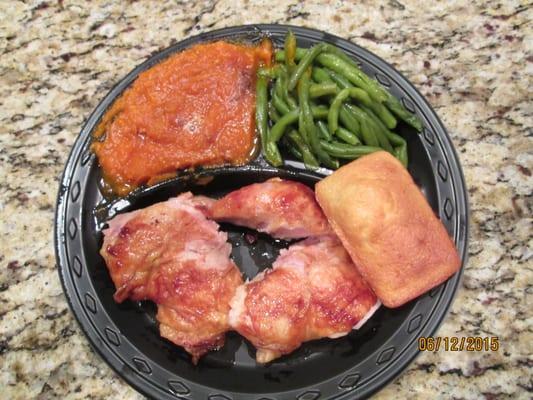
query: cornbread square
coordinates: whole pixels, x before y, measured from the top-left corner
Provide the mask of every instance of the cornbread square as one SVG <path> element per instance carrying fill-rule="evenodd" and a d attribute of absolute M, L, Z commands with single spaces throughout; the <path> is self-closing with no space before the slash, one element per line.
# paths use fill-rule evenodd
<path fill-rule="evenodd" d="M 316 197 L 330 223 L 344 245 L 361 274 L 385 306 L 393 308 L 398 307 L 415 298 L 446 280 L 460 268 L 461 261 L 453 243 L 442 223 L 436 216 L 420 190 L 416 185 L 407 170 L 389 153 L 380 151 L 361 158 L 342 167 L 316 185 Z"/>

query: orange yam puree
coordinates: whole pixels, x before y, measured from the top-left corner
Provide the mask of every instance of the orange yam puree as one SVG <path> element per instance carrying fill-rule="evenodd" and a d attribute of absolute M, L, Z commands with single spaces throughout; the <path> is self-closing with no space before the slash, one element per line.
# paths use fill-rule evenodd
<path fill-rule="evenodd" d="M 104 117 L 94 135 L 97 139 L 91 147 L 98 157 L 105 180 L 117 194 L 122 195 L 145 183 L 151 183 L 180 169 L 202 165 L 243 164 L 249 160 L 255 147 L 255 88 L 256 70 L 260 64 L 270 64 L 272 55 L 271 42 L 265 40 L 257 47 L 229 43 L 222 41 L 197 45 L 172 56 L 161 63 L 140 74 L 134 83 L 113 105 Z"/>

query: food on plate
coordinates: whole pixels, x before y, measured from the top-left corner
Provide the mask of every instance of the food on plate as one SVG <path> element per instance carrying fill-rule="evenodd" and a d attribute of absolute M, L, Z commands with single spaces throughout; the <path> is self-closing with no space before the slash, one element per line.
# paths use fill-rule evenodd
<path fill-rule="evenodd" d="M 116 194 L 123 195 L 143 184 L 154 182 L 180 169 L 203 165 L 244 164 L 252 157 L 255 146 L 255 95 L 256 71 L 260 65 L 269 65 L 272 57 L 271 41 L 265 40 L 257 47 L 220 41 L 193 46 L 173 56 L 140 74 L 130 88 L 117 100 L 106 114 L 94 134 L 95 140 L 92 147 L 98 158 L 105 180 Z"/>
<path fill-rule="evenodd" d="M 238 225 L 256 229 L 261 232 L 267 233 L 274 237 L 284 239 L 295 239 L 332 233 L 331 228 L 316 200 L 313 191 L 302 183 L 277 178 L 273 178 L 262 183 L 258 183 L 246 186 L 232 192 L 208 205 L 205 200 L 198 199 L 207 210 L 207 216 L 219 222 L 228 222 Z"/>
<path fill-rule="evenodd" d="M 363 280 L 339 240 L 333 235 L 310 238 L 289 247 L 281 252 L 272 269 L 262 272 L 251 281 L 239 287 L 231 303 L 229 318 L 232 328 L 251 341 L 257 349 L 256 359 L 260 363 L 265 363 L 293 351 L 306 341 L 327 337 L 336 338 L 346 335 L 353 329 L 358 329 L 374 312 L 380 306 L 376 297 Z"/>
<path fill-rule="evenodd" d="M 197 206 L 189 192 L 167 201 L 155 204 L 146 208 L 117 216 L 109 221 L 109 227 L 103 231 L 104 239 L 101 252 L 116 288 L 115 299 L 119 303 L 128 298 L 134 300 L 151 300 L 158 305 L 157 318 L 162 336 L 182 347 L 191 354 L 194 364 L 206 352 L 223 346 L 225 333 L 229 328 L 228 319 L 229 303 L 242 279 L 239 270 L 230 258 L 231 247 L 227 240 L 227 234 L 218 230 L 216 222 L 208 220 Z"/>
<path fill-rule="evenodd" d="M 279 149 L 279 144 L 304 163 L 307 168 L 316 169 L 321 165 L 333 169 L 339 168 L 339 160 L 347 159 L 352 160 L 377 151 L 384 150 L 395 156 L 406 167 L 408 162 L 406 140 L 392 131 L 397 127 L 397 117 L 420 132 L 422 125 L 418 117 L 404 108 L 402 103 L 376 81 L 364 73 L 357 64 L 340 49 L 328 43 L 319 43 L 308 49 L 297 48 L 295 36 L 289 31 L 286 37 L 284 49 L 275 52 L 276 65 L 259 69 L 256 90 L 256 119 L 264 156 L 271 165 L 280 166 L 283 162 Z M 268 94 L 268 83 L 271 82 L 271 90 Z"/>
<path fill-rule="evenodd" d="M 437 218 L 424 196 L 402 164 L 387 152 L 382 151 L 364 157 L 340 168 L 328 177 L 317 183 L 315 190 L 317 199 L 330 223 L 344 245 L 361 274 L 384 305 L 388 307 L 398 307 L 445 281 L 460 268 L 461 262 L 453 243 L 441 221 Z"/>
<path fill-rule="evenodd" d="M 275 53 L 276 64 L 272 65 L 272 44 L 266 39 L 257 47 L 220 41 L 192 46 L 140 74 L 130 88 L 113 104 L 96 130 L 92 146 L 102 168 L 103 178 L 116 195 L 125 195 L 140 185 L 154 183 L 183 168 L 246 163 L 254 154 L 257 130 L 265 159 L 275 167 L 284 164 L 279 145 L 313 170 L 321 166 L 336 170 L 343 160 L 361 159 L 343 167 L 316 185 L 316 193 L 301 183 L 277 178 L 239 188 L 218 200 L 186 193 L 167 201 L 114 217 L 105 231 L 101 252 L 116 288 L 115 300 L 151 300 L 157 304 L 160 335 L 189 351 L 195 364 L 203 354 L 223 345 L 226 330 L 235 329 L 257 346 L 257 362 L 265 363 L 293 351 L 305 341 L 343 336 L 362 325 L 379 306 L 378 297 L 388 307 L 398 307 L 445 280 L 459 268 L 460 260 L 447 233 L 404 168 L 408 162 L 406 141 L 394 132 L 398 118 L 420 131 L 422 123 L 380 84 L 362 72 L 358 65 L 337 47 L 321 42 L 308 49 L 298 48 L 293 33 L 287 33 L 284 49 Z M 255 229 L 281 239 L 306 239 L 282 251 L 272 267 L 245 284 L 230 256 L 231 248 L 216 222 L 226 222 Z"/>

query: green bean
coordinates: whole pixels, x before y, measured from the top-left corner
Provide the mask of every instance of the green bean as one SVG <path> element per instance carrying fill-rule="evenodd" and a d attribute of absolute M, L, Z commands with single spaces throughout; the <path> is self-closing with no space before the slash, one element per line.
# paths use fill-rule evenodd
<path fill-rule="evenodd" d="M 350 82 L 357 87 L 367 90 L 368 88 L 365 82 L 358 73 L 353 70 L 352 66 L 336 56 L 330 53 L 322 53 L 319 58 L 317 56 L 317 61 L 326 68 L 335 72 L 347 79 Z M 370 97 L 374 99 L 374 95 Z M 379 101 L 383 101 L 383 99 Z"/>
<path fill-rule="evenodd" d="M 274 107 L 270 103 L 268 111 L 269 117 L 272 121 L 277 122 L 281 117 L 281 116 Z"/>
<path fill-rule="evenodd" d="M 408 158 L 406 141 L 404 144 L 396 148 L 395 151 L 396 156 L 400 161 L 405 168 L 407 168 L 408 164 Z"/>
<path fill-rule="evenodd" d="M 276 109 L 280 114 L 284 115 L 290 112 L 290 110 L 287 104 L 285 104 L 283 100 L 274 92 L 272 95 L 272 103 Z"/>
<path fill-rule="evenodd" d="M 319 163 L 318 162 L 305 142 L 301 137 L 296 130 L 291 130 L 287 136 L 298 149 L 302 155 L 302 158 L 306 167 L 310 169 L 315 169 L 319 167 Z"/>
<path fill-rule="evenodd" d="M 326 43 L 324 50 L 326 52 L 331 53 L 336 55 L 345 61 L 356 66 L 357 66 L 356 62 L 350 57 L 342 50 L 338 47 L 328 43 Z"/>
<path fill-rule="evenodd" d="M 339 117 L 340 122 L 343 124 L 346 129 L 353 133 L 357 136 L 359 140 L 362 140 L 362 137 L 360 125 L 358 121 L 351 113 L 346 104 L 343 104 L 340 110 Z"/>
<path fill-rule="evenodd" d="M 389 131 L 389 130 L 385 125 L 381 119 L 374 113 L 374 111 L 367 107 L 363 106 L 359 107 L 365 112 L 368 117 L 372 120 L 379 129 L 383 132 Z"/>
<path fill-rule="evenodd" d="M 347 79 L 343 76 L 329 69 L 324 69 L 324 72 L 327 73 L 331 80 L 336 83 L 339 87 L 340 89 L 344 89 L 348 88 L 353 87 L 353 86 L 348 79 Z"/>
<path fill-rule="evenodd" d="M 393 148 L 390 143 L 384 132 L 383 132 L 375 125 L 373 121 L 370 121 L 371 129 L 373 129 L 374 133 L 378 140 L 380 147 L 381 147 L 386 151 L 394 155 Z"/>
<path fill-rule="evenodd" d="M 354 66 L 358 67 L 356 62 L 347 55 L 340 49 L 335 46 L 325 43 L 324 51 L 335 54 L 343 59 L 347 62 L 354 65 Z M 275 52 L 275 61 L 280 62 L 286 61 L 286 54 L 287 54 L 286 50 L 279 50 Z M 303 48 L 296 48 L 295 56 L 295 60 L 301 60 L 304 56 L 308 50 Z"/>
<path fill-rule="evenodd" d="M 330 44 L 325 43 L 324 52 L 332 53 L 338 56 L 348 63 L 358 68 L 359 68 L 356 62 L 342 51 L 342 50 Z M 280 62 L 286 61 L 285 60 L 286 51 L 280 50 L 275 52 L 275 61 Z M 296 48 L 295 57 L 296 60 L 299 60 L 303 58 L 308 49 L 300 48 Z"/>
<path fill-rule="evenodd" d="M 279 64 L 280 65 L 278 77 L 279 85 L 278 83 L 277 89 L 279 93 L 280 98 L 287 104 L 290 109 L 294 109 L 298 107 L 297 103 L 288 92 L 287 86 L 288 76 L 287 67 L 286 69 L 285 65 Z"/>
<path fill-rule="evenodd" d="M 378 128 L 374 126 L 365 113 L 360 110 L 354 110 L 345 104 L 343 104 L 338 116 L 337 121 L 340 119 L 342 124 L 358 137 L 362 141 L 368 145 L 375 146 L 382 145 L 387 150 L 392 152 L 392 148 L 388 142 L 386 137 L 377 132 Z M 353 88 L 353 85 L 342 76 L 334 72 L 327 69 L 319 68 L 314 67 L 313 70 L 313 78 L 318 82 L 322 83 L 334 81 L 342 90 Z M 329 114 L 337 112 L 332 104 Z M 338 129 L 334 121 L 332 128 Z M 335 118 L 334 114 L 331 118 Z"/>
<path fill-rule="evenodd" d="M 358 67 L 356 63 L 347 56 L 340 56 L 341 53 L 335 51 L 333 55 L 329 45 L 324 48 L 325 51 L 329 51 L 329 53 L 323 53 L 317 56 L 317 61 L 333 70 L 342 74 L 347 68 L 350 72 L 346 77 L 350 77 L 349 81 L 368 92 L 369 96 L 380 103 L 385 102 L 386 107 L 395 115 L 418 131 L 422 131 L 422 124 L 419 118 L 405 109 L 398 99 L 388 92 L 375 80 L 370 78 Z M 307 49 L 297 48 L 295 55 L 295 60 L 300 60 L 305 56 L 308 51 Z M 276 61 L 285 61 L 285 51 L 277 51 L 275 55 Z M 384 118 L 388 118 L 390 122 L 386 122 L 389 129 L 393 129 L 392 122 L 389 115 L 384 114 L 387 112 L 383 112 Z M 313 70 L 313 79 L 316 80 L 315 75 Z"/>
<path fill-rule="evenodd" d="M 405 139 L 401 137 L 401 136 L 390 131 L 386 131 L 386 134 L 390 142 L 395 146 L 401 146 L 405 144 L 406 143 Z"/>
<path fill-rule="evenodd" d="M 371 101 L 367 93 L 360 89 L 351 87 L 341 90 L 334 99 L 331 104 L 330 109 L 328 115 L 328 126 L 329 130 L 332 135 L 334 134 L 338 126 L 338 121 L 340 109 L 343 103 L 348 97 L 352 97 L 358 100 L 362 103 L 366 105 L 370 105 Z"/>
<path fill-rule="evenodd" d="M 377 117 L 371 109 L 361 106 L 362 110 L 367 114 L 371 121 L 374 126 L 374 131 L 382 148 L 392 154 L 394 154 L 393 149 L 389 140 L 387 132 L 390 132 L 381 119 Z"/>
<path fill-rule="evenodd" d="M 379 147 L 367 146 L 355 146 L 343 144 L 339 142 L 329 142 L 321 141 L 321 145 L 324 150 L 329 154 L 334 157 L 347 159 L 355 159 L 374 152 L 381 151 L 383 150 Z"/>
<path fill-rule="evenodd" d="M 316 57 L 319 62 L 324 65 L 328 65 L 331 69 L 341 73 L 342 74 L 346 69 L 352 71 L 346 75 L 350 81 L 353 80 L 355 85 L 367 91 L 369 95 L 380 102 L 386 100 L 390 94 L 375 80 L 371 78 L 362 71 L 354 60 L 351 58 L 340 49 L 332 45 L 325 43 L 321 54 Z M 301 59 L 306 55 L 307 49 L 298 48 L 296 51 L 296 59 Z M 285 58 L 285 52 L 276 52 L 276 61 L 283 61 Z"/>
<path fill-rule="evenodd" d="M 334 135 L 341 139 L 345 142 L 352 145 L 360 145 L 361 143 L 356 135 L 348 130 L 342 127 L 338 127 Z"/>
<path fill-rule="evenodd" d="M 368 75 L 364 73 L 356 62 L 349 57 L 345 56 L 346 57 L 339 57 L 346 63 L 353 68 L 353 72 L 361 79 L 361 81 L 371 86 L 378 82 L 373 80 Z M 334 71 L 331 72 L 338 74 L 339 78 L 343 79 L 348 82 L 351 80 Z M 375 88 L 380 92 L 386 91 L 380 86 Z"/>
<path fill-rule="evenodd" d="M 389 129 L 394 129 L 397 124 L 397 120 L 385 106 L 381 103 L 376 102 L 372 102 L 370 108 L 378 117 L 385 125 Z"/>
<path fill-rule="evenodd" d="M 291 143 L 287 141 L 287 143 L 285 146 L 292 155 L 298 160 L 303 160 L 303 156 L 301 152 Z"/>
<path fill-rule="evenodd" d="M 278 72 L 277 71 L 278 66 L 276 65 L 272 67 L 263 67 L 258 69 L 257 74 L 258 77 L 264 77 L 262 78 L 272 79 L 276 77 Z"/>
<path fill-rule="evenodd" d="M 273 125 L 270 133 L 272 141 L 276 142 L 282 137 L 286 130 L 288 126 L 294 123 L 298 120 L 299 113 L 299 109 L 295 109 L 285 114 Z"/>
<path fill-rule="evenodd" d="M 283 163 L 283 159 L 276 144 L 276 143 L 268 141 L 267 144 L 267 148 L 266 153 L 265 151 L 267 161 L 276 167 L 281 166 Z"/>
<path fill-rule="evenodd" d="M 336 84 L 332 82 L 332 83 L 311 84 L 310 89 L 310 97 L 313 98 L 337 94 L 338 90 L 337 86 Z"/>
<path fill-rule="evenodd" d="M 394 117 L 383 104 L 373 101 L 369 106 L 379 117 L 384 122 L 388 129 L 394 129 L 397 123 L 396 119 Z M 324 70 L 329 74 L 332 80 L 342 89 L 350 87 L 354 87 L 347 79 L 333 71 Z"/>
<path fill-rule="evenodd" d="M 291 110 L 298 108 L 298 105 L 294 98 L 288 94 L 286 82 L 283 85 L 283 97 L 286 102 Z"/>
<path fill-rule="evenodd" d="M 396 125 L 397 121 L 384 105 L 378 102 L 373 101 L 368 105 L 385 124 L 388 129 L 394 129 Z M 342 89 L 348 88 L 353 86 L 346 78 L 336 72 L 325 69 L 324 72 L 328 74 L 333 81 Z"/>
<path fill-rule="evenodd" d="M 310 145 L 306 127 L 304 119 L 304 115 L 299 108 L 298 121 L 298 131 L 300 135 L 307 145 Z"/>
<path fill-rule="evenodd" d="M 347 89 L 344 89 L 348 91 L 349 97 L 350 97 L 356 100 L 364 105 L 366 105 L 371 106 L 369 105 L 373 103 L 372 102 L 368 94 L 364 91 L 358 88 L 351 88 Z"/>
<path fill-rule="evenodd" d="M 356 135 L 358 139 L 362 140 L 360 125 L 356 118 L 352 116 L 350 112 L 344 104 L 341 107 L 339 114 L 339 118 L 342 124 L 350 131 Z M 312 72 L 312 76 L 315 81 L 320 83 L 320 84 L 333 82 L 332 79 L 326 70 L 318 67 L 313 67 Z"/>
<path fill-rule="evenodd" d="M 420 119 L 414 114 L 405 109 L 397 98 L 389 94 L 388 98 L 386 99 L 385 104 L 388 108 L 391 111 L 399 118 L 420 132 L 422 131 L 422 123 Z"/>
<path fill-rule="evenodd" d="M 276 122 L 281 116 L 272 103 L 272 101 L 271 100 L 268 104 L 268 115 L 270 120 Z M 274 86 L 273 88 L 271 85 L 269 93 L 271 99 L 272 98 L 274 93 Z M 258 69 L 258 74 L 261 69 L 262 68 Z"/>
<path fill-rule="evenodd" d="M 297 159 L 299 160 L 303 160 L 303 156 L 302 154 L 295 144 L 294 144 L 289 140 L 287 136 L 284 136 L 282 139 L 283 146 Z"/>
<path fill-rule="evenodd" d="M 369 117 L 361 109 L 354 105 L 350 104 L 346 106 L 350 113 L 357 119 L 359 123 L 361 128 L 361 132 L 362 140 L 365 145 L 372 146 L 378 146 L 379 144 L 378 138 L 376 136 L 373 129 L 372 130 L 373 126 L 369 124 Z"/>
<path fill-rule="evenodd" d="M 328 108 L 324 106 L 311 106 L 312 116 L 317 119 L 327 119 L 328 113 Z"/>
<path fill-rule="evenodd" d="M 405 139 L 397 134 L 387 130 L 386 129 L 385 133 L 387 137 L 391 144 L 395 146 L 394 153 L 404 166 L 407 168 L 408 164 L 408 160 L 407 143 Z"/>
<path fill-rule="evenodd" d="M 296 48 L 295 56 L 294 59 L 298 61 L 302 59 L 306 53 L 307 53 L 308 49 L 300 48 Z M 279 50 L 275 52 L 275 61 L 278 62 L 284 62 L 286 53 L 284 50 Z"/>
<path fill-rule="evenodd" d="M 360 109 L 355 111 L 358 111 L 358 116 L 365 119 L 365 122 L 368 128 L 376 138 L 380 146 L 389 153 L 394 154 L 393 149 L 386 135 L 385 130 L 381 129 L 381 126 L 385 126 L 381 123 L 379 126 L 376 121 L 379 120 L 373 113 L 370 109 L 360 105 Z"/>
<path fill-rule="evenodd" d="M 363 136 L 363 140 L 366 145 L 373 146 L 378 146 L 381 144 L 380 143 L 377 137 L 373 131 L 371 126 L 368 121 L 369 120 L 363 119 L 361 120 L 360 120 L 362 136 Z"/>
<path fill-rule="evenodd" d="M 395 119 L 382 104 L 374 101 L 367 105 L 379 115 L 381 114 L 384 121 L 387 125 L 391 125 L 391 130 L 395 127 L 396 123 Z M 325 72 L 329 74 L 332 80 L 342 89 L 353 87 L 353 86 L 346 78 L 339 74 L 333 71 L 326 69 Z"/>
<path fill-rule="evenodd" d="M 281 99 L 282 99 L 283 93 L 282 85 L 283 81 L 282 77 L 281 68 L 279 70 L 280 72 L 278 73 L 273 85 L 274 93 Z"/>
<path fill-rule="evenodd" d="M 328 129 L 331 135 L 334 135 L 338 127 L 338 119 L 341 105 L 344 101 L 349 95 L 349 89 L 344 89 L 336 96 L 331 104 L 328 115 Z"/>
<path fill-rule="evenodd" d="M 367 105 L 369 107 L 380 117 L 389 129 L 393 129 L 396 125 L 396 121 L 394 117 L 382 104 L 374 101 Z M 325 69 L 325 72 L 328 73 L 332 80 L 342 89 L 348 88 L 353 86 L 346 78 L 339 74 L 333 71 Z"/>
<path fill-rule="evenodd" d="M 321 148 L 319 139 L 311 108 L 309 101 L 309 89 L 310 83 L 309 74 L 303 73 L 299 81 L 298 93 L 300 108 L 304 126 L 311 149 L 318 158 L 318 160 L 328 168 L 338 168 L 338 163 L 331 159 L 329 155 Z M 303 58 L 300 63 L 301 64 L 303 62 Z"/>
<path fill-rule="evenodd" d="M 375 123 L 378 127 L 384 134 L 390 143 L 391 145 L 395 147 L 393 151 L 389 151 L 399 159 L 405 167 L 407 167 L 408 161 L 407 148 L 407 144 L 404 138 L 388 130 L 381 120 L 375 116 L 371 110 L 365 109 L 363 108 L 369 116 Z"/>
<path fill-rule="evenodd" d="M 290 109 L 297 108 L 297 105 L 293 98 L 289 96 L 286 88 L 287 72 L 285 66 L 286 65 L 278 64 L 274 67 L 268 68 L 261 68 L 257 73 L 275 80 L 273 85 L 274 91 L 271 95 L 272 100 L 274 103 L 277 110 L 284 114 Z M 268 73 L 264 72 L 265 70 L 269 71 Z"/>
<path fill-rule="evenodd" d="M 407 142 L 400 136 L 390 131 L 396 127 L 398 118 L 420 131 L 423 125 L 417 116 L 405 109 L 401 102 L 378 83 L 363 72 L 357 63 L 340 49 L 332 45 L 323 43 L 308 49 L 293 47 L 294 41 L 289 45 L 288 33 L 285 48 L 289 48 L 290 61 L 285 59 L 286 51 L 276 51 L 275 59 L 280 62 L 282 67 L 275 67 L 268 71 L 268 77 L 273 75 L 282 80 L 278 86 L 286 90 L 287 96 L 277 88 L 278 96 L 290 110 L 298 107 L 297 102 L 290 103 L 289 89 L 294 88 L 299 81 L 295 77 L 296 68 L 301 75 L 313 63 L 312 78 L 316 83 L 309 88 L 312 99 L 327 96 L 333 111 L 320 107 L 312 107 L 313 118 L 324 119 L 324 112 L 328 117 L 328 126 L 331 118 L 333 131 L 329 129 L 325 130 L 326 125 L 321 120 L 309 130 L 311 134 L 308 138 L 308 122 L 305 124 L 302 112 L 301 132 L 307 140 L 313 140 L 313 132 L 318 133 L 322 139 L 331 140 L 332 133 L 340 139 L 344 136 L 350 141 L 359 140 L 369 147 L 379 146 L 395 155 L 407 167 Z M 355 87 L 364 90 L 372 101 L 368 103 L 358 103 L 359 107 L 346 103 L 346 94 L 342 94 L 341 101 L 333 102 L 343 89 Z M 291 60 L 299 62 L 289 78 L 287 68 L 291 64 Z M 291 124 L 298 120 L 297 115 Z M 339 88 L 334 88 L 333 83 Z M 275 113 L 271 114 L 275 118 Z"/>
<path fill-rule="evenodd" d="M 325 83 L 329 83 L 334 82 L 329 75 L 323 68 L 317 67 L 313 67 L 312 70 L 312 79 L 320 84 Z"/>
<path fill-rule="evenodd" d="M 285 53 L 287 56 L 285 60 L 285 64 L 287 68 L 287 71 L 291 72 L 296 66 L 295 62 L 296 50 L 296 38 L 292 31 L 293 30 L 289 30 L 286 35 L 284 45 Z"/>
<path fill-rule="evenodd" d="M 331 134 L 330 134 L 326 124 L 322 121 L 318 121 L 317 124 L 318 130 L 322 139 L 329 140 L 331 140 L 332 137 Z"/>
<path fill-rule="evenodd" d="M 280 166 L 283 162 L 280 154 L 275 142 L 270 141 L 268 129 L 268 96 L 267 79 L 262 76 L 258 76 L 256 84 L 256 125 L 261 141 L 263 153 L 268 162 L 274 166 Z"/>
<path fill-rule="evenodd" d="M 273 141 L 276 142 L 282 137 L 286 129 L 289 125 L 293 124 L 298 121 L 300 113 L 300 109 L 299 108 L 291 110 L 282 116 L 273 126 L 270 134 Z M 316 107 L 311 107 L 311 111 L 314 118 L 321 119 L 327 118 L 328 112 L 328 108 L 321 106 Z"/>
<path fill-rule="evenodd" d="M 378 94 L 386 98 L 391 95 L 377 80 L 372 78 L 362 71 L 360 67 L 356 61 L 341 52 L 340 54 L 340 58 L 353 68 L 353 69 L 359 76 L 369 87 Z M 339 56 L 339 54 L 337 51 L 336 55 Z"/>
<path fill-rule="evenodd" d="M 293 90 L 296 86 L 298 82 L 304 74 L 307 69 L 311 64 L 316 57 L 323 51 L 324 47 L 324 43 L 320 43 L 315 45 L 308 50 L 304 56 L 299 62 L 294 70 L 291 74 L 287 86 L 289 91 Z"/>
<path fill-rule="evenodd" d="M 316 57 L 318 62 L 324 66 L 340 74 L 349 80 L 354 85 L 366 91 L 372 99 L 379 102 L 383 102 L 388 98 L 389 94 L 380 86 L 378 82 L 371 79 L 357 67 L 351 64 L 334 54 L 328 53 L 322 53 Z"/>

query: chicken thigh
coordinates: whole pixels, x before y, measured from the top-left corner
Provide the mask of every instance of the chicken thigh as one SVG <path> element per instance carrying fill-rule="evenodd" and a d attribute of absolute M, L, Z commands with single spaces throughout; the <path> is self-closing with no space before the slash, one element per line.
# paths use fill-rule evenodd
<path fill-rule="evenodd" d="M 349 256 L 336 236 L 330 235 L 306 239 L 283 250 L 271 269 L 263 272 L 252 280 L 239 287 L 231 303 L 231 310 L 229 316 L 230 326 L 252 342 L 257 349 L 256 359 L 260 363 L 265 363 L 293 351 L 306 341 L 327 337 L 334 338 L 346 335 L 353 329 L 358 329 L 374 312 L 380 305 L 375 296 L 358 273 Z"/>
<path fill-rule="evenodd" d="M 104 231 L 104 240 L 101 252 L 117 290 L 113 298 L 119 303 L 128 298 L 135 300 L 153 300 L 158 306 L 157 318 L 160 323 L 160 331 L 162 336 L 183 347 L 191 354 L 195 363 L 206 352 L 220 347 L 224 341 L 224 334 L 229 328 L 228 320 L 229 302 L 242 282 L 241 274 L 229 257 L 231 250 L 226 233 L 219 231 L 216 223 L 206 219 L 195 203 L 190 192 L 173 199 L 139 210 L 117 216 L 109 222 L 109 228 Z"/>

